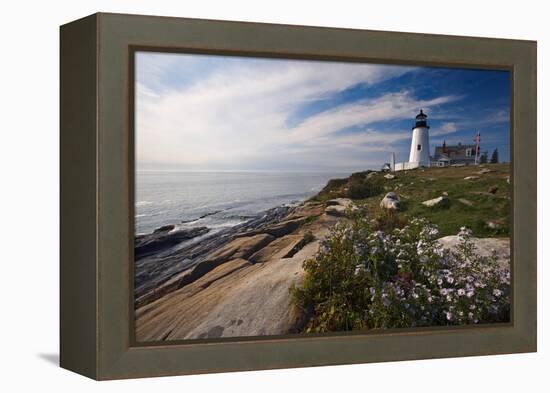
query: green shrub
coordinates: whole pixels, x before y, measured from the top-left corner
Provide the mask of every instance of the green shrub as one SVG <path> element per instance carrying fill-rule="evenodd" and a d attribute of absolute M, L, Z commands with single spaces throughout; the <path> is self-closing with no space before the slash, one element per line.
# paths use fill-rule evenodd
<path fill-rule="evenodd" d="M 348 197 L 354 199 L 362 199 L 378 195 L 383 191 L 382 177 L 376 176 L 367 179 L 367 177 L 372 171 L 355 172 L 347 178 L 329 180 L 326 185 L 318 194 L 310 199 L 314 201 L 327 201 L 325 200 L 341 197 Z"/>
<path fill-rule="evenodd" d="M 313 310 L 313 315 L 306 327 L 305 332 L 320 332 L 362 329 L 469 324 L 510 321 L 510 283 L 509 268 L 500 268 L 495 257 L 482 257 L 476 254 L 468 229 L 462 228 L 459 234 L 460 243 L 456 250 L 444 250 L 436 240 L 438 229 L 423 219 L 413 219 L 409 224 L 388 233 L 374 230 L 365 218 L 357 217 L 350 224 L 340 223 L 333 229 L 329 238 L 323 242 L 317 256 L 304 262 L 305 277 L 301 287 L 290 288 L 294 303 L 305 310 Z"/>
<path fill-rule="evenodd" d="M 344 192 L 343 190 L 345 186 L 348 182 L 348 178 L 344 178 L 340 179 L 330 179 L 325 187 L 316 195 L 309 200 L 316 201 L 325 201 L 334 198 L 344 196 Z"/>
<path fill-rule="evenodd" d="M 372 179 L 360 179 L 350 180 L 348 184 L 347 196 L 352 199 L 362 199 L 367 198 L 381 194 L 383 191 L 383 187 L 379 179 L 370 178 Z"/>
<path fill-rule="evenodd" d="M 406 219 L 393 209 L 384 209 L 375 217 L 374 222 L 374 230 L 378 230 L 386 232 L 390 232 L 398 228 L 403 228 L 407 223 Z"/>

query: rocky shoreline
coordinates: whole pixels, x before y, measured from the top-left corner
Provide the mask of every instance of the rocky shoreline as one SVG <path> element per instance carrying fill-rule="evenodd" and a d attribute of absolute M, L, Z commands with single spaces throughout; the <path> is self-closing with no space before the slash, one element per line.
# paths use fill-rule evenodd
<path fill-rule="evenodd" d="M 161 227 L 148 234 L 135 236 L 135 271 L 134 292 L 137 305 L 143 304 L 145 295 L 153 289 L 161 286 L 176 275 L 192 268 L 206 259 L 208 255 L 234 239 L 256 231 L 265 226 L 280 222 L 283 218 L 291 213 L 296 208 L 289 206 L 280 206 L 268 210 L 259 216 L 241 224 L 223 229 L 214 233 L 207 227 L 195 227 L 187 229 L 176 229 L 174 225 L 169 225 Z"/>
<path fill-rule="evenodd" d="M 136 239 L 136 244 L 143 248 L 145 244 L 163 244 L 167 247 L 150 254 L 136 253 L 135 303 L 136 307 L 136 332 L 138 341 L 150 341 L 231 336 L 247 336 L 271 334 L 284 334 L 299 330 L 305 321 L 305 316 L 291 305 L 289 287 L 302 281 L 302 262 L 314 256 L 322 240 L 329 234 L 330 229 L 339 221 L 345 219 L 344 210 L 353 204 L 348 198 L 325 203 L 309 201 L 297 206 L 283 206 L 270 209 L 260 216 L 245 223 L 211 234 L 195 230 L 196 236 L 182 247 L 172 247 L 170 239 L 179 236 L 192 236 L 188 233 L 177 235 L 173 228 L 167 227 Z"/>

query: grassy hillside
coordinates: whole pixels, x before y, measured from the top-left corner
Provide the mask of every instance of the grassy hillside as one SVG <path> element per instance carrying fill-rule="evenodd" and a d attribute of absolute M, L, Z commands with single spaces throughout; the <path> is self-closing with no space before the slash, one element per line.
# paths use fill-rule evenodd
<path fill-rule="evenodd" d="M 424 217 L 438 226 L 442 236 L 456 234 L 462 226 L 470 227 L 475 237 L 502 237 L 509 236 L 511 207 L 511 187 L 508 181 L 510 169 L 509 164 L 485 164 L 478 166 L 435 168 L 427 168 L 391 173 L 396 177 L 392 179 L 385 178 L 386 173 L 365 171 L 353 174 L 348 179 L 332 179 L 327 185 L 314 199 L 322 201 L 338 197 L 347 197 L 352 199 L 359 205 L 367 206 L 370 217 L 380 216 L 383 212 L 379 205 L 382 198 L 389 191 L 395 191 L 402 201 L 398 214 L 401 218 Z M 441 206 L 425 207 L 421 202 L 444 195 L 445 192 L 448 196 L 448 203 Z"/>

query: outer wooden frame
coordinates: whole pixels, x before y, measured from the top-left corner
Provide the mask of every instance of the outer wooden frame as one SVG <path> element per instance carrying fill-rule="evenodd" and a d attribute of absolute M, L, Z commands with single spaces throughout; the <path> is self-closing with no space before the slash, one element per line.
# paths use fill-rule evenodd
<path fill-rule="evenodd" d="M 296 367 L 526 352 L 536 351 L 536 42 L 524 41 L 264 24 L 111 14 L 96 14 L 61 27 L 61 366 L 95 379 L 112 379 L 183 374 Z M 132 53 L 139 48 L 167 51 L 405 64 L 506 69 L 512 73 L 512 185 L 513 193 L 512 282 L 513 286 L 512 323 L 485 327 L 396 330 L 377 334 L 351 334 L 255 338 L 141 346 L 135 346 L 132 333 L 132 263 L 133 259 L 132 194 L 133 144 L 131 107 Z"/>

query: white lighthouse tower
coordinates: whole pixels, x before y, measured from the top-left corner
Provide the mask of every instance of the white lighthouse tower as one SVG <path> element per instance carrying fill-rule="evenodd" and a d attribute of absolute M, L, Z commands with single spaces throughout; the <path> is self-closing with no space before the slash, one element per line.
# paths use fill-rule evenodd
<path fill-rule="evenodd" d="M 418 166 L 430 166 L 430 160 L 429 131 L 429 127 L 427 124 L 427 115 L 423 113 L 422 108 L 417 116 L 413 130 L 409 159 L 409 163 Z"/>

